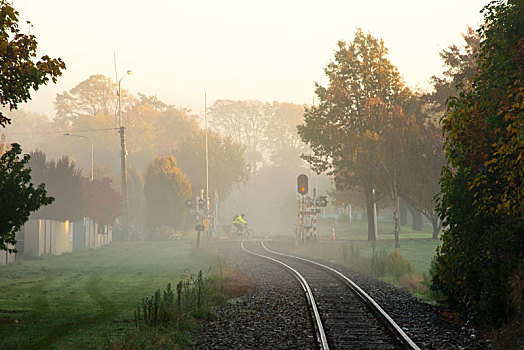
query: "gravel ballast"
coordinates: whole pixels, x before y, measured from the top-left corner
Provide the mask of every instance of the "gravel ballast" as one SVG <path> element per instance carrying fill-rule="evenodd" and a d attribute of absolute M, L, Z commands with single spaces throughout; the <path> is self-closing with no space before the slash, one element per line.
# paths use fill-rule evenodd
<path fill-rule="evenodd" d="M 218 248 L 223 258 L 227 259 L 228 263 L 236 266 L 244 271 L 252 277 L 256 285 L 256 290 L 253 294 L 237 299 L 233 302 L 217 309 L 216 313 L 219 319 L 202 323 L 196 338 L 196 349 L 314 349 L 315 345 L 312 331 L 307 313 L 302 289 L 297 281 L 290 275 L 275 265 L 262 259 L 253 257 L 241 251 L 239 241 L 229 244 L 223 244 Z"/>
<path fill-rule="evenodd" d="M 203 322 L 196 335 L 196 349 L 315 349 L 315 344 L 302 289 L 297 281 L 291 275 L 272 263 L 260 258 L 253 257 L 241 251 L 239 242 L 228 242 L 216 246 L 220 254 L 231 264 L 243 270 L 253 278 L 256 288 L 254 293 L 236 300 L 217 309 L 218 320 Z M 487 349 L 489 344 L 479 340 L 475 331 L 461 324 L 451 322 L 446 317 L 446 310 L 423 302 L 406 291 L 370 277 L 351 271 L 343 266 L 323 262 L 348 276 L 380 304 L 409 336 L 423 349 Z"/>

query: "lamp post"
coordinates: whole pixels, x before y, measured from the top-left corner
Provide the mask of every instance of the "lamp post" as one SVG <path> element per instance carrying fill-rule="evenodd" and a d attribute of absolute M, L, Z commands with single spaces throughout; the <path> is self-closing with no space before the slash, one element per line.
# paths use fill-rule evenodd
<path fill-rule="evenodd" d="M 68 133 L 64 133 L 63 136 L 67 136 L 78 137 L 86 139 L 90 142 L 91 146 L 91 164 L 90 173 L 90 177 L 91 183 L 93 180 L 93 174 L 94 176 L 93 167 L 93 161 L 94 157 L 93 144 L 92 140 L 89 137 L 81 135 L 72 134 Z"/>
<path fill-rule="evenodd" d="M 127 70 L 126 75 L 123 75 L 118 81 L 118 89 L 117 93 L 118 97 L 119 128 L 121 144 L 121 169 L 122 187 L 123 209 L 123 227 L 124 235 L 128 235 L 129 225 L 128 200 L 127 173 L 127 152 L 125 142 L 125 129 L 124 124 L 122 119 L 121 102 L 121 81 L 128 75 L 132 74 L 132 70 Z"/>
<path fill-rule="evenodd" d="M 119 121 L 119 127 L 123 127 L 123 123 L 121 113 L 121 82 L 127 75 L 131 75 L 132 74 L 132 70 L 127 70 L 125 75 L 122 76 L 118 81 L 118 92 L 117 90 L 118 98 L 118 103 Z"/>

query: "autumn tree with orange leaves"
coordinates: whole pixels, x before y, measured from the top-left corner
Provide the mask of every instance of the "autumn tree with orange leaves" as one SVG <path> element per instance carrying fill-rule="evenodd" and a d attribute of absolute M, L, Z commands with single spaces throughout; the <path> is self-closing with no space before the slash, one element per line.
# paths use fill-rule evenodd
<path fill-rule="evenodd" d="M 333 176 L 338 190 L 362 189 L 365 193 L 368 222 L 368 240 L 374 240 L 373 203 L 381 196 L 397 195 L 398 189 L 391 189 L 390 182 L 402 179 L 396 175 L 388 180 L 383 180 L 383 165 L 380 161 L 379 146 L 391 133 L 381 122 L 390 117 L 394 117 L 395 123 L 404 116 L 402 105 L 411 98 L 411 94 L 405 86 L 397 69 L 386 57 L 387 49 L 382 41 L 375 38 L 359 29 L 351 43 L 340 41 L 333 61 L 324 69 L 330 84 L 325 88 L 317 84 L 316 91 L 319 104 L 306 110 L 303 124 L 297 126 L 298 132 L 302 139 L 311 149 L 313 154 L 304 158 L 316 172 L 326 172 Z"/>
<path fill-rule="evenodd" d="M 188 212 L 185 202 L 191 195 L 191 185 L 186 176 L 177 165 L 176 159 L 171 156 L 158 157 L 148 167 L 145 174 L 144 193 L 146 201 L 146 209 L 145 218 L 149 229 L 150 237 L 154 237 L 165 232 L 161 232 L 164 227 L 172 230 L 182 229 L 188 214 Z"/>
<path fill-rule="evenodd" d="M 3 107 L 7 106 L 11 110 L 16 109 L 19 103 L 27 102 L 31 97 L 31 89 L 36 90 L 41 86 L 46 84 L 51 80 L 54 84 L 65 68 L 65 63 L 59 58 L 51 58 L 46 55 L 42 56 L 39 61 L 35 61 L 37 49 L 37 44 L 36 37 L 31 34 L 24 34 L 20 32 L 18 15 L 19 17 L 19 13 L 11 5 L 7 0 L 0 0 L 0 105 Z M 0 110 L 0 126 L 5 127 L 11 120 Z"/>

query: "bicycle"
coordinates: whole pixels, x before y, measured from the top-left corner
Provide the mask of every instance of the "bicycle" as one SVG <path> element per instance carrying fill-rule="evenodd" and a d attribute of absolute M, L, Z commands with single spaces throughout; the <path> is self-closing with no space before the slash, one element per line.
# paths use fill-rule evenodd
<path fill-rule="evenodd" d="M 244 235 L 249 239 L 253 238 L 255 234 L 253 230 L 247 227 L 247 225 L 242 225 L 240 231 L 237 227 L 231 232 L 233 236 L 244 236 Z"/>

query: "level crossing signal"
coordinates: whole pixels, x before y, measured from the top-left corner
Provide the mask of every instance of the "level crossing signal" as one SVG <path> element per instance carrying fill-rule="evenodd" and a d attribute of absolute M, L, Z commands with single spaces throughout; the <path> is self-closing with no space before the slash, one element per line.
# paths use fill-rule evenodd
<path fill-rule="evenodd" d="M 297 179 L 297 190 L 300 195 L 303 195 L 307 194 L 308 190 L 308 177 L 304 174 L 300 174 Z"/>
<path fill-rule="evenodd" d="M 203 208 L 204 204 L 205 204 L 203 199 L 197 197 L 193 198 L 187 199 L 185 203 L 188 208 L 192 208 L 192 207 L 196 206 L 197 201 L 198 201 L 199 207 L 202 208 Z"/>
<path fill-rule="evenodd" d="M 327 196 L 319 196 L 317 200 L 316 201 L 316 206 L 321 207 L 326 207 L 328 203 L 327 198 Z"/>

